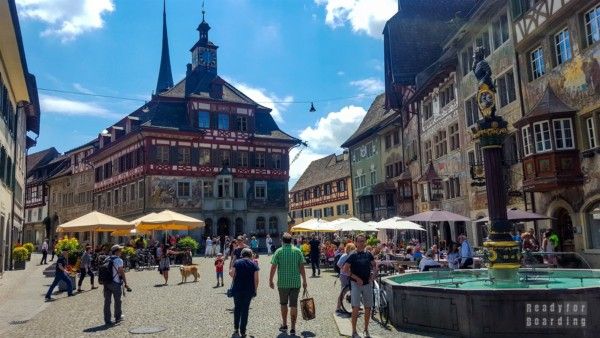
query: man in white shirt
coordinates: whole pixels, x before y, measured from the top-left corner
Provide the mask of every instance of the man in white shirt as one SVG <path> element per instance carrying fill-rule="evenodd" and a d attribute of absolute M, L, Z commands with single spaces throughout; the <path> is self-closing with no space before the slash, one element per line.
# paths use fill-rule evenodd
<path fill-rule="evenodd" d="M 103 292 L 104 298 L 104 320 L 106 325 L 112 325 L 111 316 L 111 298 L 114 298 L 115 304 L 114 308 L 115 310 L 115 323 L 120 323 L 123 319 L 121 308 L 121 301 L 122 289 L 123 283 L 128 292 L 131 290 L 128 285 L 126 280 L 123 261 L 120 257 L 121 255 L 122 246 L 118 245 L 114 245 L 111 249 L 111 255 L 108 259 L 112 260 L 112 272 L 113 278 L 112 283 L 105 283 Z"/>
<path fill-rule="evenodd" d="M 460 258 L 460 264 L 459 269 L 466 269 L 470 268 L 473 264 L 473 258 L 472 248 L 470 244 L 467 239 L 466 235 L 462 234 L 458 237 L 458 241 L 460 244 L 459 256 Z"/>
<path fill-rule="evenodd" d="M 433 259 L 434 255 L 433 251 L 431 249 L 426 252 L 426 253 L 419 263 L 419 271 L 423 272 L 424 271 L 428 271 L 432 267 L 440 267 L 440 264 Z"/>
<path fill-rule="evenodd" d="M 270 255 L 272 254 L 272 249 L 273 241 L 269 234 L 267 234 L 266 238 L 267 254 Z"/>

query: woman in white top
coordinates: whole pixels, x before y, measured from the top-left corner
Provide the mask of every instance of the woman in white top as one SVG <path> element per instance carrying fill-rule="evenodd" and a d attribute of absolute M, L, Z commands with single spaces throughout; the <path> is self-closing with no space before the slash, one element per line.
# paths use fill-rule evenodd
<path fill-rule="evenodd" d="M 210 236 L 207 236 L 206 240 L 205 257 L 212 257 L 213 250 L 212 245 L 212 240 Z"/>
<path fill-rule="evenodd" d="M 168 276 L 170 268 L 170 260 L 169 255 L 171 255 L 175 253 L 175 252 L 171 250 L 169 246 L 161 244 L 161 247 L 159 251 L 159 264 L 158 268 L 160 273 L 162 274 L 165 281 L 164 285 L 166 286 L 168 283 Z"/>
<path fill-rule="evenodd" d="M 460 258 L 459 247 L 457 243 L 453 244 L 451 250 L 448 254 L 447 259 L 448 263 L 448 267 L 452 269 L 458 269 L 460 264 Z"/>

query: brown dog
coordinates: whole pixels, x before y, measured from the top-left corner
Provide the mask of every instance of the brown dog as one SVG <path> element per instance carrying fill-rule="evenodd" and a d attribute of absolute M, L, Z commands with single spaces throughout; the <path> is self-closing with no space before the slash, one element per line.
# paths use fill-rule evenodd
<path fill-rule="evenodd" d="M 194 277 L 194 282 L 198 282 L 197 281 L 199 277 L 198 268 L 196 264 L 192 264 L 194 265 L 190 265 L 180 266 L 180 271 L 182 278 L 181 284 L 182 283 L 188 282 L 187 281 L 188 276 L 193 275 Z"/>

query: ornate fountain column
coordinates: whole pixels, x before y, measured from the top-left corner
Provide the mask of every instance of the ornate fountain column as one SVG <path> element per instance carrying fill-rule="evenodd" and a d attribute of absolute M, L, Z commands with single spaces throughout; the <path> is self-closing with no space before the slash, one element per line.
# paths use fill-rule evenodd
<path fill-rule="evenodd" d="M 510 233 L 512 225 L 507 219 L 507 194 L 505 187 L 503 168 L 503 141 L 508 133 L 506 121 L 500 116 L 496 116 L 496 88 L 491 79 L 491 68 L 484 58 L 484 50 L 481 46 L 474 52 L 474 73 L 479 82 L 479 89 L 477 95 L 477 101 L 480 114 L 483 118 L 477 122 L 477 128 L 474 132 L 474 138 L 479 139 L 483 154 L 489 218 L 490 226 L 490 234 L 488 240 L 484 244 L 487 250 L 487 255 L 490 266 L 490 276 L 499 281 L 516 281 L 521 256 L 518 243 L 514 241 Z"/>

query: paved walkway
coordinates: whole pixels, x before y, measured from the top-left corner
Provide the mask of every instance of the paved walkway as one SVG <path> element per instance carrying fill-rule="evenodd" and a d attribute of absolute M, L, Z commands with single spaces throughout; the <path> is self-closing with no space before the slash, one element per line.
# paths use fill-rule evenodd
<path fill-rule="evenodd" d="M 130 336 L 129 331 L 136 328 L 161 327 L 166 330 L 161 333 L 147 336 L 167 337 L 183 336 L 206 337 L 231 337 L 233 332 L 232 317 L 233 301 L 224 295 L 227 287 L 215 288 L 213 259 L 195 258 L 194 262 L 199 264 L 201 275 L 199 283 L 178 284 L 181 279 L 178 269 L 173 266 L 169 286 L 159 286 L 163 279 L 156 271 L 128 272 L 129 285 L 134 289 L 123 300 L 124 323 L 110 328 L 103 327 L 102 306 L 102 289 L 84 292 L 68 299 L 64 293 L 53 296 L 58 300 L 50 303 L 43 303 L 43 294 L 52 279 L 41 277 L 42 267 L 29 266 L 27 273 L 28 279 L 24 273 L 21 277 L 10 277 L 11 283 L 14 279 L 19 286 L 3 294 L 9 295 L 9 301 L 0 304 L 0 312 L 3 325 L 13 320 L 30 320 L 22 324 L 11 324 L 8 331 L 1 331 L 0 336 L 21 337 L 70 337 L 91 336 L 114 337 Z M 340 284 L 334 285 L 334 273 L 324 270 L 320 278 L 309 278 L 309 292 L 316 300 L 317 319 L 303 322 L 300 315 L 297 332 L 300 337 L 340 337 L 340 328 L 346 334 L 350 319 L 341 318 L 339 329 L 333 314 Z M 257 297 L 252 301 L 248 329 L 248 334 L 254 337 L 274 337 L 283 338 L 287 336 L 278 332 L 280 320 L 277 291 L 268 288 L 269 256 L 260 256 L 260 284 Z M 379 338 L 409 336 L 392 329 L 385 329 L 376 323 L 372 323 L 370 333 Z M 90 290 L 89 281 L 85 281 L 83 289 Z M 226 276 L 226 286 L 230 283 L 230 279 Z M 6 313 L 13 311 L 7 318 Z"/>
<path fill-rule="evenodd" d="M 16 325 L 22 325 L 18 323 L 26 322 L 45 309 L 49 305 L 44 301 L 42 288 L 49 284 L 52 280 L 43 276 L 42 271 L 50 265 L 38 265 L 42 255 L 33 253 L 31 261 L 27 262 L 25 270 L 20 270 L 6 271 L 0 281 L 0 337 Z"/>

